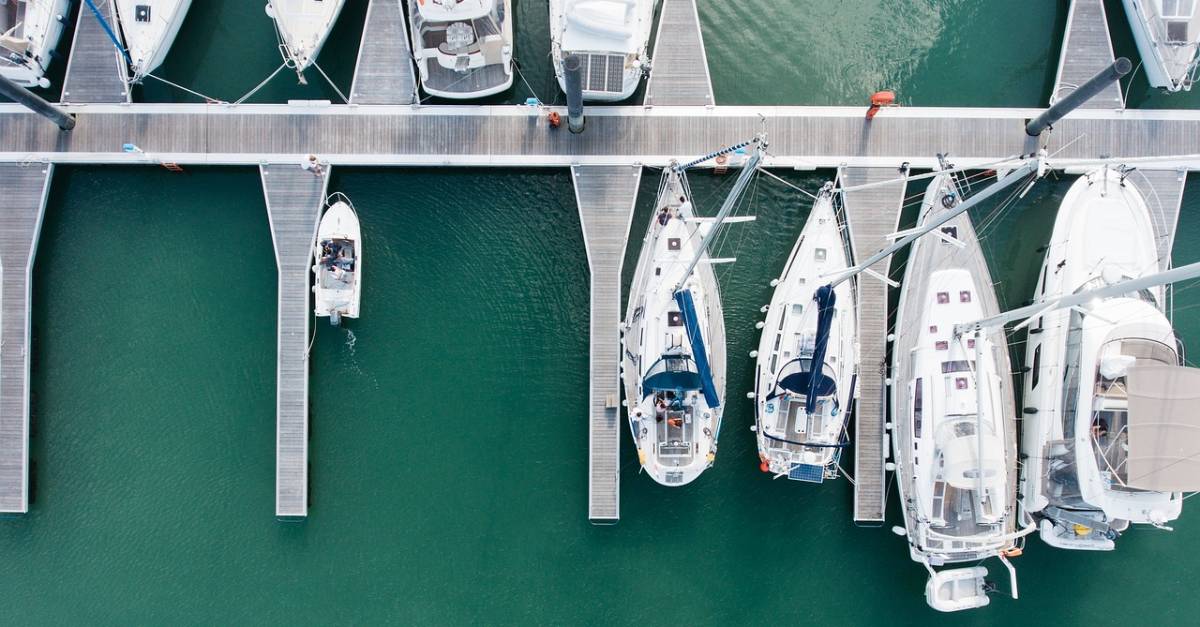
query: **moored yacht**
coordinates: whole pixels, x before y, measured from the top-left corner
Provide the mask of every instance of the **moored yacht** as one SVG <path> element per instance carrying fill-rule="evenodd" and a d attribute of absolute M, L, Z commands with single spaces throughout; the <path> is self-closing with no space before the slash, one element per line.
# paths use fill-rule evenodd
<path fill-rule="evenodd" d="M 362 266 L 362 242 L 360 224 L 354 208 L 343 194 L 337 193 L 330 197 L 327 208 L 319 224 L 314 253 L 314 312 L 317 317 L 329 317 L 332 325 L 339 325 L 342 318 L 359 318 Z"/>
<path fill-rule="evenodd" d="M 422 88 L 430 95 L 449 99 L 473 99 L 499 93 L 509 88 L 513 82 L 513 23 L 512 0 L 408 0 L 413 52 L 419 71 Z"/>
<path fill-rule="evenodd" d="M 192 0 L 115 0 L 117 19 L 131 62 L 131 79 L 137 82 L 161 65 L 178 33 Z"/>
<path fill-rule="evenodd" d="M 280 41 L 280 49 L 287 64 L 297 72 L 304 83 L 303 72 L 314 63 L 321 49 L 333 27 L 346 0 L 268 0 L 266 7 L 267 13 L 274 21 Z"/>
<path fill-rule="evenodd" d="M 767 313 L 756 358 L 755 425 L 761 469 L 778 477 L 818 483 L 838 476 L 838 461 L 846 441 L 846 417 L 854 395 L 857 354 L 857 322 L 852 282 L 827 283 L 830 277 L 846 272 L 850 264 L 842 227 L 834 211 L 834 184 L 828 183 L 819 191 L 811 212 L 776 285 Z"/>
<path fill-rule="evenodd" d="M 1062 549 L 1113 550 L 1117 537 L 1133 523 L 1161 527 L 1181 514 L 1182 492 L 1200 489 L 1200 446 L 1193 434 L 1200 432 L 1200 411 L 1189 402 L 1181 409 L 1172 400 L 1195 398 L 1200 371 L 1184 367 L 1181 346 L 1166 313 L 1166 288 L 1158 287 L 1092 297 L 1091 293 L 1125 281 L 1150 275 L 1168 264 L 1160 256 L 1151 214 L 1144 198 L 1127 179 L 1127 171 L 1104 166 L 1080 177 L 1070 188 L 1059 209 L 1038 282 L 1034 305 L 1049 299 L 1079 296 L 1087 301 L 1079 306 L 1042 311 L 1029 320 L 1024 393 L 1022 508 L 1038 519 L 1042 541 Z M 1185 456 L 1165 449 L 1173 446 L 1190 450 Z"/>
<path fill-rule="evenodd" d="M 47 88 L 51 84 L 44 75 L 53 57 L 53 52 L 61 37 L 70 7 L 70 0 L 0 0 L 0 74 L 22 86 Z"/>
<path fill-rule="evenodd" d="M 647 48 L 653 23 L 656 0 L 550 0 L 550 22 L 553 64 L 560 87 L 565 91 L 563 64 L 565 55 L 572 54 L 578 55 L 582 62 L 583 94 L 584 100 L 605 101 L 619 101 L 630 97 L 636 90 L 648 66 Z"/>
<path fill-rule="evenodd" d="M 1009 570 L 1015 597 L 1015 575 L 1006 557 L 1018 547 L 1016 499 L 1016 428 L 1009 351 L 1002 329 L 961 335 L 955 327 L 999 312 L 991 277 L 968 215 L 962 212 L 913 243 L 906 265 L 896 318 L 891 367 L 891 438 L 897 483 L 912 560 L 924 564 L 930 573 L 925 596 L 930 606 L 944 612 L 987 606 L 986 568 L 981 566 L 936 571 L 934 567 L 999 557 Z M 938 173 L 926 190 L 917 224 L 931 225 L 957 208 L 964 201 L 953 173 Z"/>
<path fill-rule="evenodd" d="M 1123 0 L 1126 11 L 1138 49 L 1143 61 L 1143 67 L 1150 85 L 1174 92 L 1190 90 L 1195 81 L 1200 61 L 1197 54 L 1200 47 L 1200 12 L 1197 8 L 1198 0 Z"/>
<path fill-rule="evenodd" d="M 622 329 L 622 373 L 628 419 L 642 469 L 657 482 L 671 487 L 688 484 L 714 463 L 724 406 L 726 366 L 725 328 L 719 290 L 708 248 L 744 190 L 761 156 L 761 141 L 754 140 L 755 149 L 715 219 L 697 218 L 682 167 L 673 164 L 665 171 L 631 286 L 626 317 Z"/>

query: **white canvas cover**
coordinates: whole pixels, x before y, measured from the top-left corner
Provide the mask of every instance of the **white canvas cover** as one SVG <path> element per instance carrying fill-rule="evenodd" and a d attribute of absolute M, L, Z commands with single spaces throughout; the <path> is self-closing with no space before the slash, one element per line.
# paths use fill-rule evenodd
<path fill-rule="evenodd" d="M 1180 366 L 1158 365 L 1136 365 L 1128 369 L 1128 485 L 1134 488 L 1165 492 L 1200 491 L 1200 369 Z"/>

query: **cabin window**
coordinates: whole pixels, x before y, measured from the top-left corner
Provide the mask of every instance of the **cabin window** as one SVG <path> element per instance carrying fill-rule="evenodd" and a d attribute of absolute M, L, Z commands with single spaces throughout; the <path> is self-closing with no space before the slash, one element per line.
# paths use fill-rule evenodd
<path fill-rule="evenodd" d="M 950 302 L 949 293 L 947 292 L 937 292 L 937 304 L 947 304 Z"/>
<path fill-rule="evenodd" d="M 1166 23 L 1166 38 L 1168 43 L 1177 44 L 1185 44 L 1189 43 L 1188 34 L 1188 30 L 1189 22 L 1185 20 L 1168 20 Z"/>
<path fill-rule="evenodd" d="M 970 372 L 972 365 L 970 361 L 966 360 L 950 360 L 941 363 L 942 373 L 945 374 L 961 372 Z"/>
<path fill-rule="evenodd" d="M 1179 17 L 1183 18 L 1190 17 L 1193 10 L 1193 0 L 1163 0 L 1163 9 L 1162 14 L 1164 18 Z"/>
<path fill-rule="evenodd" d="M 824 261 L 827 257 L 827 250 L 823 248 L 817 248 L 814 253 L 814 257 L 815 261 Z"/>
<path fill-rule="evenodd" d="M 913 423 L 914 437 L 921 437 L 923 413 L 923 382 L 921 378 L 915 380 L 914 390 L 913 411 Z"/>
<path fill-rule="evenodd" d="M 1038 345 L 1035 349 L 1032 363 L 1031 374 L 1031 390 L 1037 387 L 1039 379 L 1040 367 L 1040 353 L 1041 345 Z"/>
<path fill-rule="evenodd" d="M 144 4 L 135 5 L 135 22 L 146 23 L 151 22 L 151 6 Z"/>
<path fill-rule="evenodd" d="M 681 249 L 681 239 L 676 237 L 668 238 L 667 245 L 668 243 L 668 250 L 673 251 L 677 251 Z"/>
<path fill-rule="evenodd" d="M 971 293 L 965 290 L 960 292 L 960 303 L 971 303 Z"/>
<path fill-rule="evenodd" d="M 976 344 L 975 339 L 971 338 L 967 340 L 967 345 L 969 349 L 973 349 L 974 348 Z"/>
<path fill-rule="evenodd" d="M 932 334 L 936 334 L 939 328 L 935 325 L 931 325 L 929 328 L 929 333 Z"/>
<path fill-rule="evenodd" d="M 956 390 L 964 390 L 968 389 L 968 379 L 964 377 L 955 377 L 955 384 Z"/>
<path fill-rule="evenodd" d="M 935 349 L 940 351 L 941 350 L 948 350 L 948 341 L 943 340 L 935 341 Z"/>

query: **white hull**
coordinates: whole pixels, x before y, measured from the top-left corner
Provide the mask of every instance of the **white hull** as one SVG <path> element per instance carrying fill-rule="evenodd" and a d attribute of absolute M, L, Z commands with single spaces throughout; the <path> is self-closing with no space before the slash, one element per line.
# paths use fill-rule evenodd
<path fill-rule="evenodd" d="M 358 318 L 360 309 L 362 266 L 362 241 L 359 220 L 350 204 L 344 200 L 338 200 L 328 207 L 319 225 L 314 253 L 314 312 L 317 317 L 331 317 L 334 324 L 341 318 Z"/>
<path fill-rule="evenodd" d="M 1193 5 L 1191 13 L 1184 15 L 1168 15 L 1164 13 L 1163 0 L 1123 0 L 1126 12 L 1136 44 L 1143 61 L 1142 68 L 1150 85 L 1173 92 L 1190 90 L 1196 73 L 1197 54 L 1200 47 L 1200 11 Z"/>
<path fill-rule="evenodd" d="M 268 0 L 267 13 L 274 19 L 278 33 L 282 41 L 284 57 L 297 72 L 302 72 L 312 65 L 328 37 L 346 0 Z"/>
<path fill-rule="evenodd" d="M 1169 364 L 1177 360 L 1174 332 L 1162 311 L 1165 291 L 1155 287 L 1139 297 L 1129 295 L 1097 301 L 1083 308 L 1049 311 L 1030 322 L 1026 359 L 1030 372 L 1024 379 L 1023 450 L 1027 456 L 1021 475 L 1022 509 L 1040 520 L 1041 539 L 1055 547 L 1084 550 L 1112 550 L 1115 537 L 1130 523 L 1160 523 L 1177 518 L 1181 510 L 1180 494 L 1116 489 L 1120 480 L 1115 470 L 1123 465 L 1120 429 L 1113 423 L 1111 437 L 1093 426 L 1093 410 L 1111 403 L 1099 392 L 1099 365 L 1140 345 L 1155 350 L 1137 350 L 1139 362 L 1155 357 Z M 1100 287 L 1114 280 L 1157 272 L 1160 264 L 1151 216 L 1144 199 L 1131 184 L 1123 184 L 1121 173 L 1104 167 L 1081 177 L 1070 188 L 1059 209 L 1037 287 L 1035 301 Z"/>
<path fill-rule="evenodd" d="M 12 4 L 10 0 L 9 6 L 0 8 L 0 74 L 24 87 L 49 87 L 49 81 L 43 76 L 52 59 L 52 53 L 60 40 L 70 8 L 70 0 L 36 0 Z"/>
<path fill-rule="evenodd" d="M 845 416 L 855 392 L 855 374 L 858 362 L 857 321 L 852 281 L 844 281 L 835 288 L 836 302 L 823 369 L 836 386 L 831 402 L 822 402 L 812 415 L 804 411 L 806 397 L 802 391 L 786 389 L 780 375 L 794 375 L 794 361 L 811 354 L 817 328 L 817 308 L 814 298 L 817 289 L 851 266 L 841 227 L 833 208 L 832 189 L 830 184 L 820 194 L 794 247 L 775 289 L 767 313 L 757 355 L 755 397 L 757 444 L 762 469 L 779 477 L 794 472 L 797 478 L 814 481 L 837 476 L 837 461 L 845 432 Z"/>
<path fill-rule="evenodd" d="M 124 41 L 131 58 L 132 79 L 136 81 L 157 69 L 165 59 L 174 41 L 190 7 L 191 0 L 116 0 L 117 17 Z M 149 7 L 149 16 L 140 15 L 137 7 Z"/>
<path fill-rule="evenodd" d="M 713 269 L 704 256 L 683 285 L 692 295 L 719 404 L 711 407 L 692 385 L 683 393 L 658 393 L 654 385 L 647 385 L 648 377 L 666 364 L 664 355 L 693 355 L 693 346 L 681 321 L 673 292 L 702 241 L 700 237 L 682 175 L 667 174 L 669 181 L 660 192 L 657 208 L 667 208 L 669 217 L 663 224 L 656 210 L 644 239 L 630 294 L 622 336 L 622 374 L 630 428 L 643 469 L 654 481 L 667 486 L 685 485 L 696 479 L 715 459 L 725 393 L 725 332 L 719 291 Z M 670 406 L 658 407 L 660 397 Z"/>
<path fill-rule="evenodd" d="M 400 0 L 408 2 L 413 55 L 419 72 L 422 89 L 431 96 L 460 100 L 480 98 L 503 92 L 511 87 L 514 80 L 513 59 L 514 41 L 512 0 L 459 0 L 457 4 L 424 2 L 420 0 Z"/>
<path fill-rule="evenodd" d="M 563 63 L 565 54 L 578 54 L 583 61 L 583 96 L 586 101 L 611 102 L 627 99 L 636 91 L 644 75 L 649 59 L 647 53 L 657 0 L 550 0 L 550 24 L 553 66 L 561 90 L 566 91 Z M 610 66 L 620 63 L 619 82 Z M 597 64 L 597 71 L 589 72 L 591 62 Z"/>

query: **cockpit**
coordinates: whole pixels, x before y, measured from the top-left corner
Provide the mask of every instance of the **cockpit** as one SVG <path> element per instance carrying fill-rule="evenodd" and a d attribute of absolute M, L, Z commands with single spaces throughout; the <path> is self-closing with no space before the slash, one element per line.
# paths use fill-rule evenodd
<path fill-rule="evenodd" d="M 820 372 L 814 372 L 811 359 L 803 357 L 785 363 L 777 377 L 775 386 L 768 395 L 763 422 L 768 437 L 798 446 L 810 442 L 825 444 L 837 444 L 824 435 L 836 421 L 839 427 L 843 421 L 836 395 L 837 390 L 833 370 L 825 363 Z M 808 395 L 815 390 L 815 400 L 813 411 L 808 412 Z"/>
<path fill-rule="evenodd" d="M 329 239 L 321 241 L 321 256 L 318 263 L 321 289 L 349 289 L 353 284 L 353 276 L 356 269 L 356 263 L 354 241 L 345 239 Z"/>
<path fill-rule="evenodd" d="M 702 400 L 700 375 L 694 360 L 688 354 L 664 355 L 648 371 L 643 380 L 643 401 L 652 397 L 654 416 L 653 427 L 656 431 L 657 454 L 661 461 L 676 460 L 686 464 L 695 453 L 696 408 Z"/>

